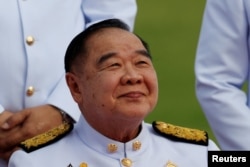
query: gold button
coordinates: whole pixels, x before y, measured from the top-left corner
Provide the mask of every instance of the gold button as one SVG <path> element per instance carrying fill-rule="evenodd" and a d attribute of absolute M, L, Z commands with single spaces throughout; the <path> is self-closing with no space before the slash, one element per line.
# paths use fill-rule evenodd
<path fill-rule="evenodd" d="M 33 44 L 35 40 L 34 41 L 34 37 L 30 36 L 29 35 L 26 39 L 26 43 L 29 45 L 32 45 Z"/>
<path fill-rule="evenodd" d="M 27 96 L 32 96 L 33 95 L 35 90 L 33 86 L 29 86 L 26 92 Z"/>
<path fill-rule="evenodd" d="M 170 161 L 169 160 L 165 166 L 166 167 L 177 167 L 177 165 Z"/>
<path fill-rule="evenodd" d="M 113 153 L 117 151 L 118 147 L 116 144 L 108 144 L 108 151 L 111 153 Z"/>
<path fill-rule="evenodd" d="M 79 167 L 88 167 L 87 163 L 82 162 Z"/>
<path fill-rule="evenodd" d="M 135 141 L 135 143 L 134 141 L 132 146 L 134 151 L 136 151 L 140 149 L 141 147 L 141 142 L 139 141 Z"/>
<path fill-rule="evenodd" d="M 132 165 L 132 161 L 130 159 L 126 158 L 123 158 L 125 159 L 121 159 L 123 160 L 121 161 L 123 166 L 127 167 L 131 167 Z"/>

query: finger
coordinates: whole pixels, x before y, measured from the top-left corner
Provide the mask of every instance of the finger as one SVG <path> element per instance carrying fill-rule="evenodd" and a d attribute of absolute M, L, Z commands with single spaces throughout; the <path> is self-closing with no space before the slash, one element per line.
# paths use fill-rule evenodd
<path fill-rule="evenodd" d="M 18 133 L 21 131 L 21 126 L 17 126 L 17 127 L 11 129 L 7 131 L 2 131 L 0 135 L 0 150 L 1 152 L 5 152 L 10 150 L 14 148 L 16 146 L 22 141 L 24 140 L 22 136 L 23 134 Z"/>
<path fill-rule="evenodd" d="M 27 124 L 23 125 L 20 125 L 16 126 L 13 128 L 7 131 L 2 131 L 2 133 L 0 133 L 0 151 L 7 151 L 17 146 L 23 141 L 36 135 L 41 132 L 38 131 L 36 126 L 33 125 L 35 124 Z"/>
<path fill-rule="evenodd" d="M 5 111 L 1 113 L 0 116 L 0 126 L 2 126 L 7 120 L 9 118 L 13 115 L 13 113 L 9 111 Z"/>
<path fill-rule="evenodd" d="M 1 128 L 7 130 L 12 128 L 23 123 L 26 120 L 30 113 L 29 110 L 24 110 L 22 111 L 21 111 L 17 113 L 14 114 L 7 119 L 1 126 Z"/>

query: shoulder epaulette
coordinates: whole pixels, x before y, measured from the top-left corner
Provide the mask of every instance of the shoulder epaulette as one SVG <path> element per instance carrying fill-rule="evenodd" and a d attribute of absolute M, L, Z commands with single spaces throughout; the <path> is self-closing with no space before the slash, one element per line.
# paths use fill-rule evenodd
<path fill-rule="evenodd" d="M 208 135 L 206 131 L 198 130 L 199 129 L 194 129 L 178 126 L 163 122 L 159 121 L 154 121 L 152 125 L 154 130 L 164 136 L 172 140 L 185 142 L 207 146 L 208 144 Z"/>
<path fill-rule="evenodd" d="M 43 147 L 53 143 L 59 140 L 67 134 L 73 129 L 73 123 L 66 123 L 66 122 L 44 133 L 40 134 L 36 136 L 26 140 L 20 143 L 19 147 L 20 147 L 25 151 L 28 153 L 36 150 Z"/>

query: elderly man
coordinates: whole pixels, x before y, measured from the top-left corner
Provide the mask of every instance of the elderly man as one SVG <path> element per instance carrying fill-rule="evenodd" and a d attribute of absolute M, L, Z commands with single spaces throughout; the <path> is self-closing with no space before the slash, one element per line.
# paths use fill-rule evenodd
<path fill-rule="evenodd" d="M 27 166 L 42 167 L 46 166 L 67 167 L 105 166 L 114 167 L 123 166 L 127 167 L 134 166 L 155 166 L 159 167 L 168 166 L 195 166 L 199 167 L 207 166 L 207 158 L 208 150 L 218 150 L 218 148 L 212 141 L 208 139 L 206 132 L 198 130 L 176 126 L 162 122 L 154 122 L 153 125 L 143 122 L 144 118 L 153 110 L 157 102 L 158 96 L 158 85 L 156 72 L 152 63 L 150 54 L 146 43 L 136 35 L 130 32 L 127 26 L 122 22 L 116 19 L 111 19 L 93 25 L 74 38 L 67 50 L 65 58 L 66 80 L 69 88 L 74 99 L 77 103 L 82 113 L 82 116 L 73 131 L 59 141 L 52 144 L 46 147 L 38 148 L 56 140 L 65 135 L 63 131 L 65 128 L 67 133 L 71 128 L 65 124 L 60 128 L 55 129 L 47 133 L 21 143 L 23 149 L 30 153 L 20 150 L 16 151 L 10 159 L 9 166 L 12 167 Z M 54 138 L 50 140 L 49 137 Z"/>

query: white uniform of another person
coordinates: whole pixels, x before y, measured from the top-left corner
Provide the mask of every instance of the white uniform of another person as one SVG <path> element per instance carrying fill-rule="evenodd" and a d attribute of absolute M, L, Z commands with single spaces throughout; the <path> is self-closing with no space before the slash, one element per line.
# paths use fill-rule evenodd
<path fill-rule="evenodd" d="M 207 0 L 201 31 L 196 57 L 196 62 L 195 66 L 197 82 L 196 90 L 198 99 L 201 105 L 211 127 L 222 150 L 250 150 L 250 88 L 250 77 L 249 73 L 250 57 L 250 38 L 249 34 L 250 26 L 250 0 Z M 248 91 L 244 91 L 242 88 L 244 83 Z"/>
<path fill-rule="evenodd" d="M 77 105 L 73 100 L 65 81 L 64 61 L 64 57 L 67 46 L 74 36 L 83 30 L 87 26 L 95 22 L 109 18 L 119 18 L 125 22 L 133 29 L 137 8 L 135 0 L 44 0 L 9 0 L 5 1 L 0 1 L 0 65 L 0 112 L 7 110 L 15 112 L 27 108 L 45 104 L 51 104 L 63 110 L 76 120 L 78 120 L 80 113 Z M 0 167 L 5 166 L 0 159 Z"/>
<path fill-rule="evenodd" d="M 117 142 L 106 137 L 99 133 L 90 126 L 83 117 L 81 117 L 74 130 L 65 137 L 58 141 L 48 146 L 41 148 L 30 153 L 26 153 L 25 151 L 21 150 L 14 152 L 9 162 L 9 167 L 21 167 L 25 166 L 32 167 L 42 167 L 46 166 L 63 167 L 95 167 L 99 166 L 110 167 L 135 166 L 140 167 L 147 166 L 162 167 L 166 166 L 170 167 L 203 167 L 207 166 L 208 154 L 208 150 L 218 150 L 218 147 L 210 140 L 208 140 L 208 145 L 193 144 L 188 142 L 174 140 L 170 140 L 154 130 L 151 125 L 144 122 L 142 124 L 142 128 L 140 134 L 134 139 L 126 143 Z"/>

